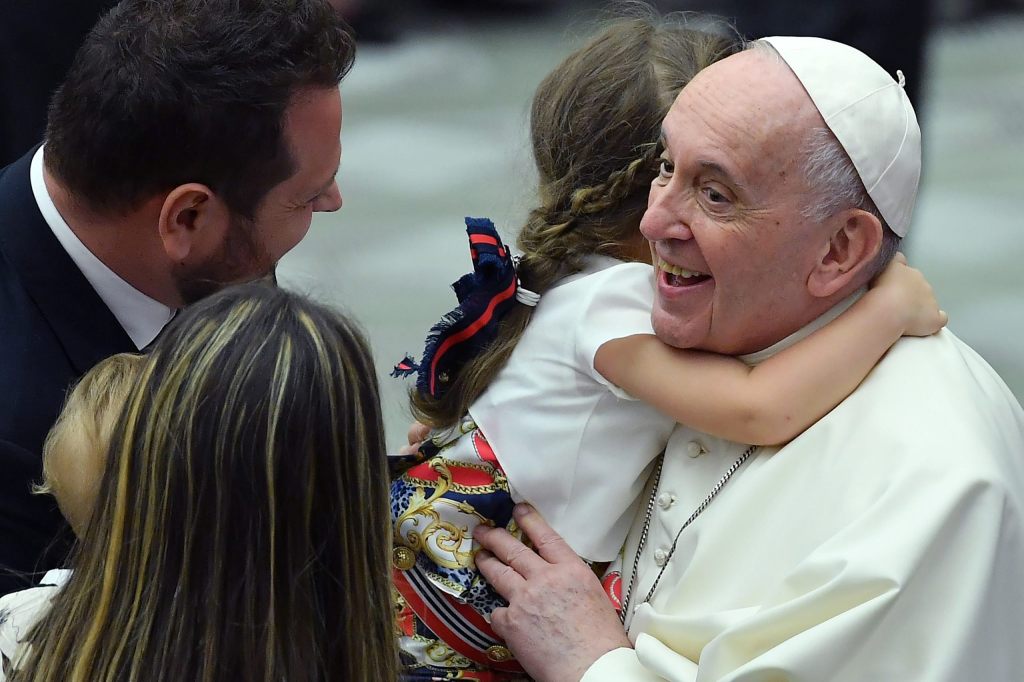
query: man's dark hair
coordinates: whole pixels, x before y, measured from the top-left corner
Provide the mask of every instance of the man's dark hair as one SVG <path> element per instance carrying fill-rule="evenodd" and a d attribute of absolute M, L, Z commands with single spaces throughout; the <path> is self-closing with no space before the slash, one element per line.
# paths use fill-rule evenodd
<path fill-rule="evenodd" d="M 46 166 L 81 203 L 98 212 L 127 212 L 154 194 L 190 181 L 206 184 L 222 198 L 231 210 L 250 219 L 267 191 L 294 173 L 293 161 L 283 134 L 285 110 L 295 94 L 306 88 L 335 88 L 354 63 L 355 44 L 347 27 L 326 0 L 123 0 L 99 21 L 82 45 L 63 85 L 56 92 L 50 107 L 46 143 Z"/>

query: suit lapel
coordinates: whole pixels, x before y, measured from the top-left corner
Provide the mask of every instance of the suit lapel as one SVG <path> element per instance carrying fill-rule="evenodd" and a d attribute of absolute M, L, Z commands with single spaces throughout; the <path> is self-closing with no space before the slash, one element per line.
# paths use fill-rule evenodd
<path fill-rule="evenodd" d="M 135 350 L 134 344 L 84 276 L 64 250 L 41 215 L 31 189 L 30 165 L 34 150 L 0 172 L 0 249 L 59 340 L 72 364 L 82 374 L 102 359 L 119 352 Z"/>

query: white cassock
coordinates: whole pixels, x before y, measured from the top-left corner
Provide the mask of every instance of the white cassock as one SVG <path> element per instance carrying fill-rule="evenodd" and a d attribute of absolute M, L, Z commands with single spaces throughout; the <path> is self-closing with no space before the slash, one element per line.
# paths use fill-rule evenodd
<path fill-rule="evenodd" d="M 670 441 L 654 503 L 627 622 L 634 649 L 617 649 L 596 661 L 583 682 L 671 681 L 876 682 L 880 681 L 983 682 L 1024 680 L 1024 412 L 1006 386 L 981 358 L 947 330 L 933 337 L 901 339 L 850 398 L 784 448 L 760 448 L 733 476 L 704 512 L 680 535 L 675 552 L 669 551 L 677 532 L 745 448 L 680 426 Z M 628 583 L 645 514 L 641 511 L 626 544 L 623 580 Z M 643 602 L 663 565 L 666 569 L 648 604 Z M 778 351 L 790 338 L 760 355 Z"/>

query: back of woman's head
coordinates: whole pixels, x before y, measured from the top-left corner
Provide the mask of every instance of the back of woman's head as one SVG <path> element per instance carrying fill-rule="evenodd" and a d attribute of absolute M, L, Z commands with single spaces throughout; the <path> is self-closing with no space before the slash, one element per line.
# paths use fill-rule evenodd
<path fill-rule="evenodd" d="M 649 251 L 639 232 L 639 223 L 645 209 L 651 181 L 655 178 L 661 123 L 680 89 L 703 68 L 742 49 L 741 38 L 694 28 L 686 14 L 659 15 L 642 3 L 621 4 L 631 16 L 612 20 L 582 47 L 571 54 L 543 80 L 534 96 L 531 113 L 531 140 L 539 177 L 538 201 L 518 236 L 517 245 L 522 254 L 516 270 L 523 287 L 543 295 L 559 278 L 582 269 L 588 256 L 599 254 L 629 261 L 650 259 Z M 464 367 L 441 399 L 412 394 L 413 413 L 418 420 L 435 427 L 449 426 L 464 415 L 505 364 L 529 321 L 531 309 L 520 304 L 503 318 L 498 342 Z"/>
<path fill-rule="evenodd" d="M 92 521 L 74 562 L 75 573 L 33 636 L 35 659 L 17 679 L 46 680 L 358 680 L 385 679 L 394 668 L 388 572 L 387 476 L 375 373 L 365 343 L 345 318 L 287 291 L 256 284 L 229 289 L 186 310 L 159 338 L 121 415 Z"/>

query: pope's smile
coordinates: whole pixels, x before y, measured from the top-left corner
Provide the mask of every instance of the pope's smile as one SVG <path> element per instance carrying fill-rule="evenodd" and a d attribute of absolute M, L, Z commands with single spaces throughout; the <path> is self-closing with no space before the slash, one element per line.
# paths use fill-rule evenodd
<path fill-rule="evenodd" d="M 692 288 L 714 281 L 710 274 L 698 271 L 687 269 L 659 258 L 656 263 L 659 287 L 663 286 L 674 289 L 683 289 Z"/>

